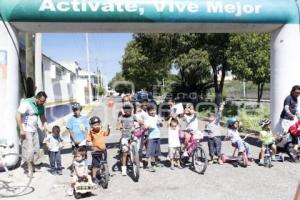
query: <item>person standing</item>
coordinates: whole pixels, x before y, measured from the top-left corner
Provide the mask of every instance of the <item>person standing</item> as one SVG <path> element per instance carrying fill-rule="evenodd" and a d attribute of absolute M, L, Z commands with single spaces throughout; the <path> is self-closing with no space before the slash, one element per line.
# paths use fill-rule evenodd
<path fill-rule="evenodd" d="M 34 160 L 38 157 L 40 146 L 39 141 L 38 130 L 38 119 L 40 119 L 45 130 L 47 127 L 47 120 L 45 116 L 45 110 L 44 105 L 46 101 L 47 97 L 46 93 L 42 91 L 39 91 L 36 96 L 22 100 L 19 107 L 17 111 L 16 117 L 17 125 L 19 129 L 20 133 L 20 137 L 22 141 L 22 156 L 24 160 L 27 164 L 28 170 L 28 175 L 31 176 L 34 171 Z"/>
<path fill-rule="evenodd" d="M 289 96 L 286 97 L 284 101 L 284 106 L 280 116 L 280 120 L 282 132 L 284 135 L 287 134 L 290 127 L 292 125 L 297 121 L 300 117 L 298 110 L 298 98 L 300 94 L 300 86 L 298 85 L 294 85 L 296 86 L 293 86 Z"/>

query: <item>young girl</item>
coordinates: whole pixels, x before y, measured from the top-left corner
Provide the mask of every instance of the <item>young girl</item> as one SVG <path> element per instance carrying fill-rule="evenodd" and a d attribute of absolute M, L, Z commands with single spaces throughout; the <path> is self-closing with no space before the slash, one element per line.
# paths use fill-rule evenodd
<path fill-rule="evenodd" d="M 180 140 L 179 138 L 181 130 L 180 129 L 178 119 L 174 118 L 171 117 L 168 122 L 168 136 L 169 152 L 169 156 L 171 164 L 171 170 L 174 170 L 174 164 L 176 164 L 178 168 L 182 168 L 180 164 L 179 157 L 180 159 Z"/>
<path fill-rule="evenodd" d="M 250 165 L 248 161 L 249 161 L 248 159 L 250 156 L 250 148 L 248 144 L 244 141 L 241 138 L 238 130 L 240 126 L 240 122 L 237 119 L 233 118 L 229 118 L 227 121 L 228 132 L 226 137 L 230 139 L 231 141 L 232 146 L 238 149 L 239 154 L 242 154 L 243 156 L 244 162 L 248 164 L 246 165 Z"/>
<path fill-rule="evenodd" d="M 48 149 L 50 166 L 51 168 L 50 173 L 53 175 L 57 174 L 62 175 L 61 155 L 60 151 L 63 147 L 63 140 L 60 135 L 60 130 L 59 126 L 54 126 L 52 129 L 52 134 L 50 134 L 45 138 L 44 143 L 46 143 Z"/>
<path fill-rule="evenodd" d="M 188 145 L 189 145 L 192 134 L 194 134 L 194 138 L 200 139 L 204 138 L 200 130 L 199 132 L 198 125 L 198 117 L 193 105 L 194 104 L 188 103 L 186 106 L 183 121 L 185 121 L 187 130 L 191 130 L 192 133 L 185 133 L 184 152 L 183 156 L 188 156 L 187 149 Z"/>

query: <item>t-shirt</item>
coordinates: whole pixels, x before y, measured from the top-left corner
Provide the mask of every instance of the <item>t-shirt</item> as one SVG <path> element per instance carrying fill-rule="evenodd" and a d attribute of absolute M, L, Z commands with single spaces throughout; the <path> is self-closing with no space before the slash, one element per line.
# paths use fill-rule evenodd
<path fill-rule="evenodd" d="M 88 142 L 92 142 L 93 148 L 94 146 L 97 150 L 101 151 L 106 149 L 105 141 L 105 137 L 109 136 L 108 135 L 108 132 L 106 130 L 102 129 L 97 133 L 91 130 L 88 134 L 87 136 L 87 140 Z"/>
<path fill-rule="evenodd" d="M 122 135 L 123 136 L 121 137 L 126 138 L 130 137 L 134 130 L 134 117 L 132 116 L 127 116 L 123 115 L 120 119 L 120 120 L 122 127 L 122 131 L 121 129 Z"/>
<path fill-rule="evenodd" d="M 180 147 L 179 131 L 179 127 L 178 127 L 175 129 L 169 128 L 168 131 L 168 141 L 169 147 Z"/>
<path fill-rule="evenodd" d="M 22 120 L 24 132 L 36 132 L 38 127 L 38 117 L 45 114 L 45 109 L 43 105 L 37 105 L 35 101 L 35 97 L 30 97 L 32 98 L 29 98 L 22 100 L 18 109 L 18 112 L 23 115 Z"/>
<path fill-rule="evenodd" d="M 237 129 L 236 130 L 234 129 L 228 129 L 227 135 L 230 139 L 232 144 L 233 143 L 234 143 L 240 140 L 242 140 Z"/>
<path fill-rule="evenodd" d="M 75 160 L 73 163 L 75 170 L 78 174 L 79 177 L 81 177 L 87 174 L 88 168 L 88 164 L 87 160 L 83 159 L 85 160 L 77 161 Z"/>
<path fill-rule="evenodd" d="M 148 116 L 145 122 L 146 127 L 148 127 L 148 138 L 151 139 L 155 139 L 160 138 L 160 135 L 159 122 L 157 114 L 154 118 L 153 116 Z"/>
<path fill-rule="evenodd" d="M 86 133 L 90 126 L 89 125 L 87 118 L 84 116 L 80 116 L 78 117 L 72 116 L 69 120 L 66 127 L 71 130 L 74 136 L 74 139 L 80 143 L 84 140 L 86 139 Z"/>
<path fill-rule="evenodd" d="M 284 107 L 286 106 L 289 106 L 289 111 L 292 113 L 290 114 L 296 115 L 297 113 L 298 102 L 297 98 L 294 97 L 290 95 L 286 97 L 284 101 Z M 283 109 L 280 116 L 283 119 L 292 120 L 290 116 L 285 109 L 285 108 L 283 108 Z"/>
<path fill-rule="evenodd" d="M 191 130 L 195 132 L 198 131 L 198 118 L 196 114 L 188 115 L 185 114 L 184 116 L 184 120 L 186 123 L 186 129 L 187 129 Z"/>
<path fill-rule="evenodd" d="M 62 144 L 63 140 L 60 136 L 56 137 L 55 137 L 51 134 L 50 134 L 44 139 L 44 143 L 46 143 L 49 149 L 49 151 L 53 152 L 57 152 L 60 151 L 60 147 L 62 147 Z"/>
<path fill-rule="evenodd" d="M 220 126 L 221 112 L 218 112 L 215 120 L 207 124 L 206 128 L 206 132 L 208 136 L 208 138 L 212 138 L 218 136 L 220 136 L 221 135 Z"/>
<path fill-rule="evenodd" d="M 260 134 L 259 139 L 264 145 L 268 145 L 274 143 L 275 141 L 275 139 L 271 131 L 260 131 Z"/>

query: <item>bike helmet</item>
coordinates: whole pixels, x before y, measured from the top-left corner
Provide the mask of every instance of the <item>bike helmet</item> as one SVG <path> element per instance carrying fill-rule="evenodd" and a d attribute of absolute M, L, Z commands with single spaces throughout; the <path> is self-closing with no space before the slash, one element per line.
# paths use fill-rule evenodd
<path fill-rule="evenodd" d="M 91 125 L 97 123 L 101 123 L 101 121 L 99 117 L 95 116 L 94 116 L 92 117 L 91 117 L 89 122 Z"/>
<path fill-rule="evenodd" d="M 238 121 L 236 118 L 232 117 L 228 119 L 227 122 L 227 127 L 231 127 L 235 124 L 234 123 Z"/>
<path fill-rule="evenodd" d="M 263 119 L 259 121 L 259 126 L 263 128 L 271 123 L 271 120 L 267 119 Z"/>
<path fill-rule="evenodd" d="M 80 110 L 82 108 L 80 104 L 78 103 L 73 103 L 72 105 L 72 109 L 73 111 L 78 110 Z"/>

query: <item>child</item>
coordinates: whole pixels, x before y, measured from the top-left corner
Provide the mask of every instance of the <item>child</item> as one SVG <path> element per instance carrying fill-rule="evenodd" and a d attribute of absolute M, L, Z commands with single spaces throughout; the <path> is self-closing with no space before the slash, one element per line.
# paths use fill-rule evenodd
<path fill-rule="evenodd" d="M 72 108 L 74 115 L 68 120 L 67 125 L 67 130 L 68 130 L 73 144 L 72 145 L 72 149 L 74 150 L 78 148 L 80 147 L 78 146 L 85 146 L 85 141 L 88 130 L 90 128 L 88 122 L 87 117 L 81 115 L 82 106 L 78 103 L 74 103 L 72 106 Z"/>
<path fill-rule="evenodd" d="M 59 126 L 54 126 L 52 129 L 52 134 L 50 134 L 45 138 L 44 143 L 46 143 L 48 149 L 50 165 L 51 169 L 50 172 L 53 176 L 54 175 L 57 173 L 58 175 L 62 175 L 61 156 L 60 150 L 63 148 L 62 141 L 63 143 L 63 140 L 60 135 L 60 130 Z"/>
<path fill-rule="evenodd" d="M 227 121 L 228 132 L 226 137 L 230 139 L 231 141 L 232 146 L 238 149 L 238 152 L 243 155 L 244 160 L 247 165 L 249 165 L 248 159 L 250 156 L 250 148 L 248 144 L 244 141 L 241 138 L 238 130 L 240 126 L 240 122 L 237 119 L 233 118 L 229 118 Z"/>
<path fill-rule="evenodd" d="M 271 123 L 272 122 L 268 119 L 264 119 L 259 122 L 259 126 L 261 126 L 262 130 L 263 131 L 260 131 L 259 139 L 262 143 L 261 152 L 260 150 L 259 164 L 262 165 L 264 164 L 264 160 L 263 162 L 266 146 L 269 146 L 272 150 L 273 152 L 272 159 L 275 160 L 276 151 L 275 138 L 273 134 L 270 129 Z"/>
<path fill-rule="evenodd" d="M 178 168 L 182 168 L 180 164 L 179 157 L 180 159 L 180 138 L 179 140 L 181 130 L 179 124 L 178 119 L 174 118 L 171 117 L 168 122 L 168 136 L 169 152 L 169 156 L 171 164 L 170 170 L 174 170 L 174 164 L 176 164 Z"/>
<path fill-rule="evenodd" d="M 145 123 L 145 127 L 148 131 L 148 143 L 147 148 L 148 166 L 148 170 L 151 172 L 155 172 L 155 170 L 152 165 L 150 161 L 154 161 L 156 166 L 159 166 L 158 161 L 161 154 L 160 143 L 160 131 L 159 126 L 161 127 L 163 126 L 162 121 L 156 114 L 156 109 L 154 105 L 150 104 L 147 106 L 148 116 Z"/>
<path fill-rule="evenodd" d="M 109 136 L 110 132 L 110 128 L 109 124 L 107 130 L 102 129 L 100 117 L 95 116 L 90 119 L 90 123 L 91 129 L 87 136 L 87 143 L 88 145 L 93 147 L 92 158 L 92 178 L 93 182 L 95 182 L 97 170 L 99 169 L 101 160 L 107 161 L 107 154 L 105 142 L 105 137 Z"/>
<path fill-rule="evenodd" d="M 128 104 L 124 104 L 123 107 L 124 115 L 123 115 L 119 118 L 120 122 L 120 129 L 122 134 L 121 138 L 121 142 L 122 160 L 122 168 L 121 166 L 122 175 L 125 176 L 127 175 L 127 160 L 129 149 L 129 142 L 130 138 L 134 131 L 134 118 L 132 114 L 132 112 L 133 108 L 131 104 L 127 103 Z"/>
<path fill-rule="evenodd" d="M 137 146 L 139 150 L 140 164 L 141 169 L 143 166 L 142 158 L 143 144 L 144 146 L 145 129 L 144 124 L 146 119 L 148 115 L 141 107 L 140 104 L 136 104 L 136 112 L 134 116 L 134 121 L 135 135 L 137 138 Z"/>
<path fill-rule="evenodd" d="M 300 132 L 300 120 L 297 121 L 297 122 L 290 127 L 288 131 L 290 134 L 291 142 L 294 146 L 293 150 L 292 151 L 288 153 L 291 157 L 294 162 L 298 162 L 297 156 L 299 153 L 299 148 L 298 150 L 299 146 Z"/>
<path fill-rule="evenodd" d="M 78 180 L 80 178 L 87 178 L 88 182 L 93 186 L 95 185 L 92 181 L 92 180 L 88 173 L 88 163 L 86 159 L 85 158 L 85 152 L 83 151 L 78 150 L 74 152 L 74 160 L 73 164 L 75 171 L 75 175 L 72 180 L 71 187 L 74 188 L 75 184 Z"/>
<path fill-rule="evenodd" d="M 187 151 L 188 146 L 189 144 L 193 133 L 194 135 L 194 137 L 198 139 L 202 139 L 203 137 L 202 133 L 199 131 L 198 126 L 198 117 L 194 109 L 194 108 L 193 104 L 189 103 L 186 106 L 183 120 L 186 124 L 186 129 L 191 131 L 191 133 L 186 132 L 185 134 L 184 151 L 183 156 L 188 156 Z"/>
<path fill-rule="evenodd" d="M 222 142 L 220 136 L 221 135 L 220 130 L 220 120 L 222 116 L 222 114 L 223 106 L 220 106 L 219 110 L 216 116 L 215 115 L 214 113 L 210 113 L 209 116 L 208 120 L 209 122 L 206 126 L 206 131 L 208 138 L 208 142 L 209 154 L 211 158 L 210 163 L 213 163 L 213 157 L 216 156 L 218 157 L 218 162 L 221 166 L 223 164 L 221 152 L 221 148 Z"/>

